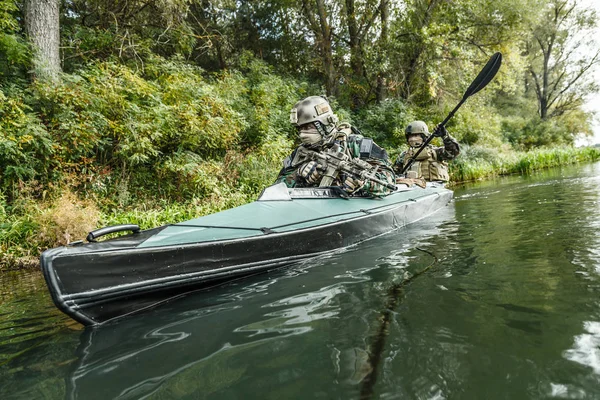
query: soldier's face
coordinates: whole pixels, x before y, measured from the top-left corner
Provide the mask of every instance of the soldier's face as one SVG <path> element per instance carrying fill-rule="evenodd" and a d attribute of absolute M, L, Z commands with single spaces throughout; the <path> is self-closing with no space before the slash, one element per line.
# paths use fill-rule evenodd
<path fill-rule="evenodd" d="M 316 144 L 322 140 L 322 136 L 315 126 L 311 123 L 312 124 L 307 124 L 299 128 L 298 134 L 300 139 L 303 144 L 308 145 Z"/>
<path fill-rule="evenodd" d="M 416 134 L 412 135 L 408 135 L 407 141 L 408 141 L 409 146 L 414 148 L 416 147 L 420 147 L 423 143 L 423 139 L 421 135 L 419 134 Z"/>

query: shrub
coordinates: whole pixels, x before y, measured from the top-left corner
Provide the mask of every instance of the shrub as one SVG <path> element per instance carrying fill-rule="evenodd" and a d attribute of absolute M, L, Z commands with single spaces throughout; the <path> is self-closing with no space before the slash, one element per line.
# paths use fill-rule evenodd
<path fill-rule="evenodd" d="M 45 180 L 50 172 L 51 158 L 53 151 L 51 138 L 45 128 L 27 105 L 19 98 L 22 92 L 18 91 L 12 96 L 7 97 L 0 90 L 0 186 L 5 188 L 14 186 L 19 181 L 37 179 Z"/>
<path fill-rule="evenodd" d="M 45 247 L 52 247 L 69 244 L 71 241 L 85 238 L 88 232 L 97 228 L 99 217 L 99 211 L 94 203 L 88 200 L 81 200 L 74 193 L 68 189 L 64 188 L 61 195 L 54 200 L 46 207 L 42 209 L 38 220 L 39 226 L 39 230 L 40 244 Z"/>
<path fill-rule="evenodd" d="M 402 100 L 393 100 L 389 99 L 379 104 L 370 106 L 360 111 L 355 117 L 357 126 L 365 136 L 374 139 L 380 146 L 396 148 L 405 143 L 404 132 L 407 125 L 412 121 L 419 118 L 414 109 L 408 108 Z"/>

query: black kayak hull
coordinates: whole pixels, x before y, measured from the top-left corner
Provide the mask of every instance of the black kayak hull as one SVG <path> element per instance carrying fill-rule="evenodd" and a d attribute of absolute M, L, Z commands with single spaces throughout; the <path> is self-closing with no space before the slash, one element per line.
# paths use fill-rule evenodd
<path fill-rule="evenodd" d="M 358 214 L 333 223 L 317 223 L 296 229 L 238 238 L 152 247 L 139 247 L 148 240 L 161 233 L 166 227 L 157 228 L 121 238 L 71 247 L 62 247 L 45 251 L 41 257 L 41 266 L 53 300 L 60 310 L 84 325 L 96 325 L 137 312 L 185 293 L 242 277 L 289 265 L 353 245 L 412 223 L 434 212 L 449 203 L 453 192 L 441 187 L 427 190 L 416 189 L 396 202 L 386 206 L 360 210 Z"/>

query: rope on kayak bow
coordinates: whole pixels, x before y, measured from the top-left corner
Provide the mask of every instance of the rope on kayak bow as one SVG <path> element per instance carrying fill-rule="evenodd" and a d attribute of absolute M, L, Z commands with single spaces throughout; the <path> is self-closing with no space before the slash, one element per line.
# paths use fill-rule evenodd
<path fill-rule="evenodd" d="M 274 230 L 287 227 L 321 220 L 331 218 L 355 214 L 363 213 L 368 215 L 373 214 L 373 211 L 382 208 L 395 206 L 397 204 L 389 204 L 369 209 L 362 209 L 345 213 L 333 214 L 310 219 L 290 223 L 272 227 L 265 227 L 255 228 L 247 227 L 225 226 L 202 225 L 186 224 L 170 224 L 167 226 L 181 227 L 204 228 L 223 229 L 259 231 L 265 234 L 279 233 Z"/>
<path fill-rule="evenodd" d="M 183 224 L 170 224 L 166 226 L 185 227 L 202 228 L 225 229 L 240 230 L 259 231 L 265 234 L 279 233 L 274 229 L 278 229 L 326 219 L 343 216 L 364 213 L 362 214 L 370 215 L 375 213 L 374 211 L 384 208 L 391 208 L 400 204 L 401 203 L 393 203 L 367 209 L 362 209 L 343 213 L 327 215 L 310 219 L 290 223 L 271 227 L 250 228 L 250 227 L 221 226 L 205 225 Z M 410 198 L 406 200 L 417 202 L 417 199 Z"/>
<path fill-rule="evenodd" d="M 272 233 L 276 233 L 270 228 L 264 227 L 258 228 L 240 227 L 220 226 L 202 225 L 180 224 L 169 224 L 168 226 L 184 227 L 205 228 L 226 229 L 241 230 L 260 231 L 266 234 Z"/>
<path fill-rule="evenodd" d="M 385 344 L 385 340 L 389 332 L 389 327 L 394 310 L 400 301 L 400 294 L 402 289 L 416 278 L 432 268 L 438 262 L 438 258 L 431 252 L 417 247 L 416 249 L 430 255 L 435 259 L 432 263 L 422 270 L 399 283 L 391 286 L 388 292 L 388 300 L 381 314 L 381 324 L 373 341 L 368 361 L 371 367 L 370 371 L 365 377 L 362 382 L 360 397 L 361 400 L 368 400 L 374 397 L 374 388 L 377 378 L 380 362 L 381 364 Z"/>

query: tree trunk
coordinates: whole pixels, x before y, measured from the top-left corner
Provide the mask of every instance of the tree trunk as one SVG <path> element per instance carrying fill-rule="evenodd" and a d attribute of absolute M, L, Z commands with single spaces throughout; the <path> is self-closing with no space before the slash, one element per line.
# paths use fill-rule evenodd
<path fill-rule="evenodd" d="M 317 0 L 317 6 L 322 34 L 322 47 L 324 60 L 324 64 L 327 82 L 326 85 L 327 95 L 331 95 L 334 93 L 335 79 L 333 60 L 331 37 L 331 28 L 328 21 L 324 0 Z"/>
<path fill-rule="evenodd" d="M 422 29 L 428 27 L 431 21 L 432 15 L 440 0 L 428 0 L 426 9 L 424 11 L 424 15 L 421 22 L 418 33 L 414 40 L 415 42 L 413 51 L 409 58 L 408 64 L 405 77 L 405 84 L 400 96 L 407 100 L 411 97 L 413 82 L 417 73 L 421 56 L 426 49 L 425 40 L 422 34 Z"/>
<path fill-rule="evenodd" d="M 30 41 L 33 47 L 34 53 L 33 63 L 34 65 L 34 76 L 39 79 L 48 80 L 57 80 L 61 71 L 59 49 L 60 42 L 59 23 L 59 0 L 25 0 L 25 28 Z"/>
<path fill-rule="evenodd" d="M 351 80 L 355 81 L 355 87 L 352 91 L 352 109 L 355 110 L 359 108 L 363 105 L 363 101 L 356 89 L 360 86 L 360 82 L 363 77 L 363 63 L 362 38 L 360 34 L 360 30 L 356 20 L 356 14 L 354 0 L 346 0 L 346 6 L 348 30 L 350 50 L 350 64 L 352 72 Z"/>
<path fill-rule="evenodd" d="M 350 62 L 354 77 L 358 79 L 362 78 L 363 72 L 363 59 L 361 38 L 359 35 L 359 30 L 356 18 L 354 0 L 346 0 L 346 5 L 348 24 L 349 41 L 351 54 L 350 55 Z"/>
<path fill-rule="evenodd" d="M 379 65 L 381 69 L 378 74 L 377 78 L 376 95 L 376 99 L 377 103 L 381 103 L 386 98 L 386 71 L 381 67 L 383 63 L 382 56 L 383 52 L 387 49 L 388 41 L 388 31 L 389 9 L 388 0 L 382 0 L 380 7 L 381 29 L 379 40 L 379 49 L 380 53 L 379 60 Z"/>
<path fill-rule="evenodd" d="M 312 0 L 302 0 L 302 10 L 309 23 L 309 25 L 315 36 L 317 44 L 321 53 L 325 78 L 325 82 L 327 95 L 335 95 L 337 91 L 336 78 L 336 73 L 333 58 L 332 33 L 330 24 L 329 24 L 325 2 L 324 0 L 316 0 L 316 13 L 318 20 L 315 18 Z"/>

